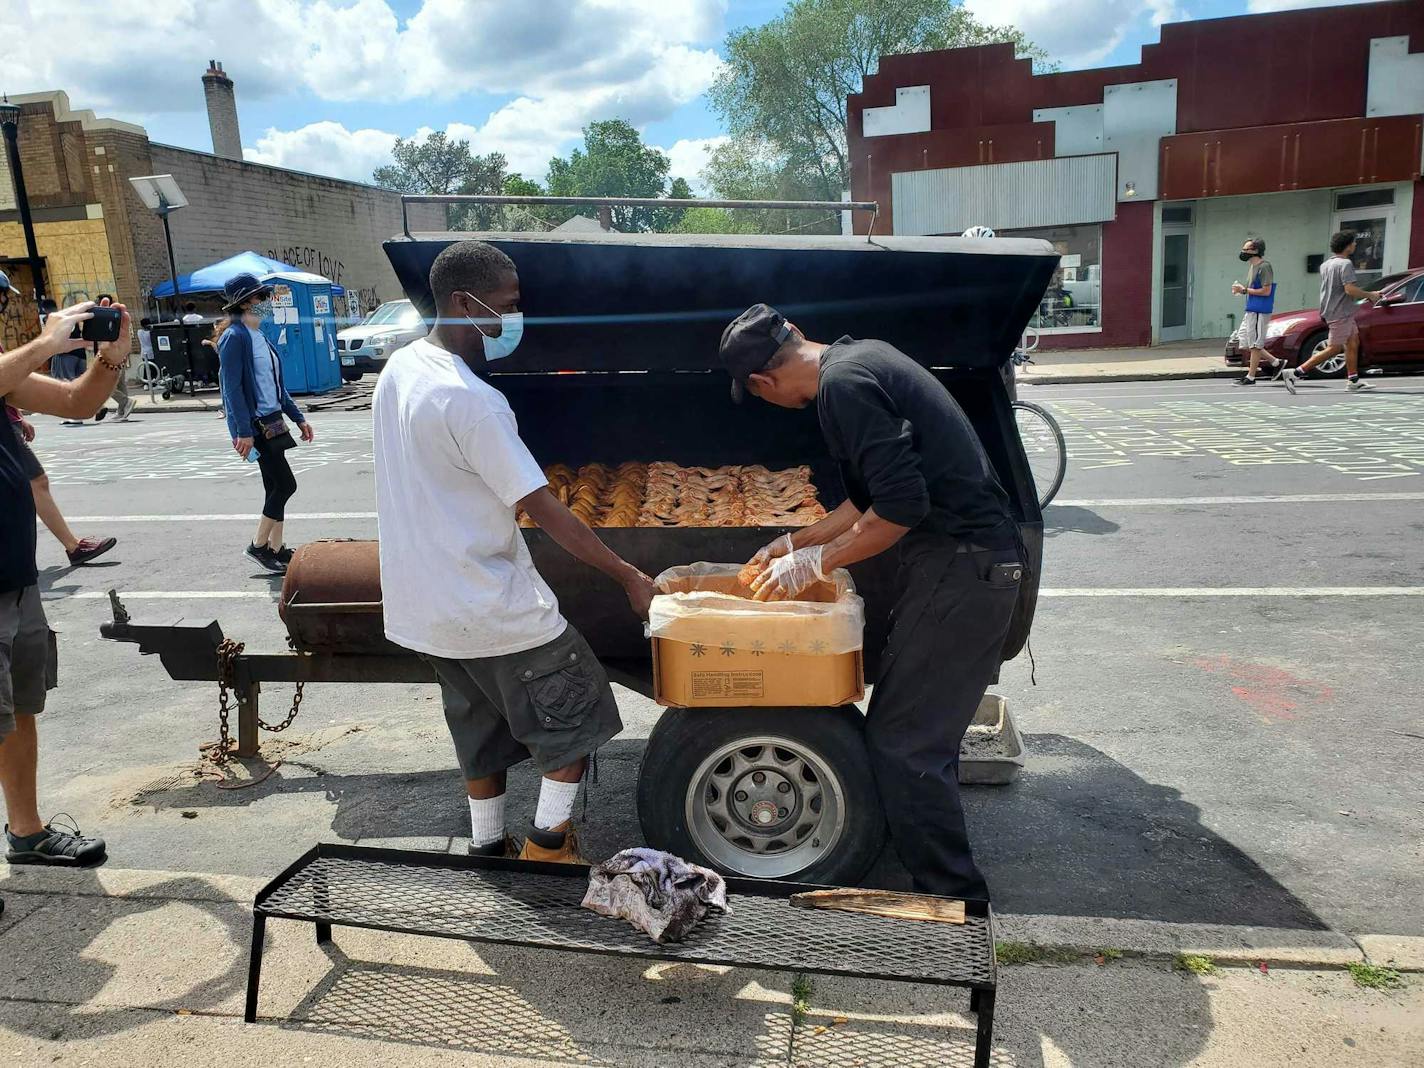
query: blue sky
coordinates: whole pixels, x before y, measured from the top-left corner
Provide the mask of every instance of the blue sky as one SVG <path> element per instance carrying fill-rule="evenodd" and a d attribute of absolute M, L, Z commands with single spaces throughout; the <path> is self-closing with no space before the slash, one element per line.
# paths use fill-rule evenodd
<path fill-rule="evenodd" d="M 709 141 L 722 133 L 703 93 L 714 77 L 723 38 L 731 28 L 762 23 L 784 10 L 784 0 L 221 0 L 70 0 L 68 25 L 106 25 L 106 34 L 30 36 L 22 53 L 0 56 L 0 89 L 13 93 L 65 88 L 74 107 L 142 124 L 155 141 L 211 149 L 199 78 L 209 57 L 221 59 L 235 81 L 245 150 L 249 159 L 362 180 L 387 157 L 394 138 L 437 128 L 468 139 L 476 151 L 504 150 L 514 169 L 540 179 L 551 154 L 568 152 L 585 121 L 618 116 L 634 121 L 649 142 L 671 151 L 675 173 L 694 180 Z M 1160 22 L 1217 17 L 1314 4 L 1315 0 L 1035 0 L 964 0 L 978 18 L 1020 27 L 1067 69 L 1135 62 L 1141 46 L 1158 39 Z M 42 22 L 41 9 L 54 0 L 0 0 L 0 8 L 19 8 L 10 25 Z"/>

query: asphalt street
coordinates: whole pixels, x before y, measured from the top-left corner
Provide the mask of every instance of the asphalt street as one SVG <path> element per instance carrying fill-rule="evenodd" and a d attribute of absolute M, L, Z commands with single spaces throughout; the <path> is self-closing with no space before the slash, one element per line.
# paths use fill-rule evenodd
<path fill-rule="evenodd" d="M 1349 396 L 1341 383 L 1243 389 L 1222 381 L 1025 387 L 1022 393 L 1059 417 L 1069 441 L 1069 476 L 1047 519 L 1043 591 L 1033 635 L 1037 685 L 1025 656 L 1006 666 L 999 687 L 1028 738 L 1028 768 L 1016 785 L 968 789 L 971 829 L 1001 912 L 1413 935 L 1424 929 L 1423 668 L 1415 651 L 1424 601 L 1424 380 L 1375 378 L 1372 392 Z M 274 652 L 285 644 L 272 600 L 277 585 L 241 556 L 261 498 L 257 470 L 234 456 L 219 416 L 185 413 L 69 428 L 41 418 L 36 447 L 79 534 L 115 534 L 120 546 L 97 566 L 69 569 L 56 542 L 41 529 L 39 554 L 48 612 L 61 640 L 61 684 L 43 718 L 42 803 L 106 834 L 117 867 L 271 875 L 319 839 L 463 849 L 469 821 L 434 687 L 313 685 L 292 730 L 263 744 L 284 763 L 260 786 L 234 791 L 192 781 L 198 744 L 216 738 L 216 688 L 169 680 L 158 661 L 98 637 L 110 585 L 120 589 L 136 622 L 219 619 L 227 635 Z M 319 412 L 316 443 L 296 453 L 300 481 L 287 540 L 375 536 L 369 412 Z M 588 849 L 601 854 L 640 840 L 632 792 L 642 744 L 659 711 L 649 700 L 621 693 L 627 731 L 608 748 L 588 806 Z M 532 808 L 535 776 L 514 776 L 516 812 Z M 278 717 L 290 691 L 275 685 L 263 692 L 266 718 Z M 875 872 L 892 885 L 900 876 L 889 858 Z"/>

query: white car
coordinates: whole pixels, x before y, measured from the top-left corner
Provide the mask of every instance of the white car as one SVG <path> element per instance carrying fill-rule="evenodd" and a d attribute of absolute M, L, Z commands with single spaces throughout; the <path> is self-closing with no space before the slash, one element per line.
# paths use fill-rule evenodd
<path fill-rule="evenodd" d="M 337 332 L 337 347 L 343 381 L 356 382 L 367 372 L 379 373 L 391 352 L 428 333 L 428 326 L 410 300 L 397 300 L 383 303 L 362 322 Z"/>

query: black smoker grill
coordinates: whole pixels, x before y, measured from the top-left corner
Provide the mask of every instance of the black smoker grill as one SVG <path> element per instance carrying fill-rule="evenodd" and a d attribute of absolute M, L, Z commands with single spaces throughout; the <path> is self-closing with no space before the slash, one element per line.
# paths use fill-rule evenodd
<path fill-rule="evenodd" d="M 810 463 L 823 503 L 831 509 L 844 497 L 811 409 L 793 414 L 758 402 L 731 404 L 726 373 L 712 369 L 724 324 L 755 301 L 768 301 L 817 341 L 848 335 L 884 339 L 930 367 L 969 415 L 1016 509 L 1032 565 L 1004 651 L 1005 660 L 1019 655 L 1035 612 L 1043 524 L 1001 374 L 1058 261 L 1043 240 L 914 238 L 507 234 L 439 234 L 393 239 L 384 246 L 406 293 L 431 321 L 435 312 L 426 278 L 440 250 L 464 236 L 488 240 L 509 254 L 518 267 L 527 327 L 523 343 L 489 378 L 515 409 L 522 437 L 542 464 L 665 460 L 687 465 L 763 464 L 772 468 Z M 873 862 L 883 842 L 883 823 L 860 737 L 857 709 L 752 709 L 666 710 L 648 741 L 639 782 L 639 815 L 648 842 L 741 875 L 853 884 Z M 535 564 L 617 682 L 650 693 L 650 647 L 618 586 L 564 554 L 541 530 L 525 530 Z M 362 655 L 340 649 L 237 659 L 241 752 L 256 751 L 256 688 L 261 681 L 405 681 L 432 677 L 415 657 Z M 603 529 L 598 532 L 618 553 L 650 574 L 691 561 L 744 561 L 778 532 L 760 528 Z M 220 628 L 143 627 L 124 622 L 104 625 L 104 634 L 160 653 L 174 678 L 212 678 Z M 850 569 L 866 602 L 865 662 L 870 679 L 885 641 L 896 562 L 893 552 Z M 751 791 L 739 788 L 752 774 L 781 791 L 783 819 L 769 828 L 754 826 L 741 806 Z"/>

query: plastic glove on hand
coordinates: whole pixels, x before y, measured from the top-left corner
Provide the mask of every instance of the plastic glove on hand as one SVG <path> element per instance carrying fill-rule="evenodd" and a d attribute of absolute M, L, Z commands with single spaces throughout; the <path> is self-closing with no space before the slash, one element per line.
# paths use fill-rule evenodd
<path fill-rule="evenodd" d="M 761 548 L 741 570 L 738 574 L 738 580 L 742 585 L 751 586 L 757 576 L 763 572 L 771 562 L 792 552 L 794 548 L 790 533 L 784 533 L 767 545 Z"/>
<path fill-rule="evenodd" d="M 823 545 L 794 550 L 788 554 L 777 558 L 751 583 L 754 599 L 761 601 L 793 599 L 814 583 L 825 578 L 822 568 Z"/>

